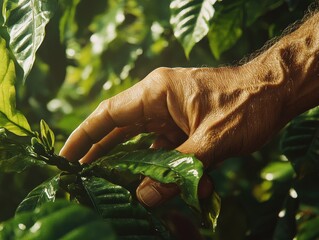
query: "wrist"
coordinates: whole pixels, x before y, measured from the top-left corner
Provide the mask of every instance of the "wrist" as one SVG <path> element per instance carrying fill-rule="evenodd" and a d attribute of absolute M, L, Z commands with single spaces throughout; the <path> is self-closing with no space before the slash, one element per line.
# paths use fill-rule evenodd
<path fill-rule="evenodd" d="M 316 14 L 295 31 L 284 37 L 265 52 L 253 60 L 248 64 L 252 64 L 256 70 L 257 77 L 265 84 L 269 84 L 277 87 L 277 97 L 282 101 L 282 114 L 284 119 L 289 120 L 307 110 L 318 105 L 319 105 L 319 28 L 318 24 L 319 20 L 319 14 Z"/>

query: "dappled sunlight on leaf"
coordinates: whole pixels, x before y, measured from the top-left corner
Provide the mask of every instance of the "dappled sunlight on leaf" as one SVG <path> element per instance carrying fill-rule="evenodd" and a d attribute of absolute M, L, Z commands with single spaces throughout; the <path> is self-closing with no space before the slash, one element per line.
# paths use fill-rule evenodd
<path fill-rule="evenodd" d="M 0 38 L 0 54 L 1 58 L 0 71 L 0 127 L 4 128 L 13 133 L 20 136 L 32 136 L 33 134 L 31 131 L 29 124 L 27 120 L 23 114 L 16 110 L 16 98 L 15 83 L 16 77 L 15 72 L 14 61 L 10 58 L 8 50 L 6 48 L 6 43 L 4 39 Z"/>
<path fill-rule="evenodd" d="M 264 202 L 268 200 L 272 197 L 272 183 L 269 181 L 263 181 L 261 184 L 255 185 L 252 191 L 253 194 L 256 199 L 260 202 Z"/>
<path fill-rule="evenodd" d="M 169 151 L 150 149 L 145 150 L 137 150 L 126 152 L 119 152 L 113 155 L 103 157 L 95 161 L 86 167 L 85 172 L 93 172 L 97 174 L 101 177 L 107 177 L 112 170 L 117 171 L 123 175 L 131 173 L 132 174 L 141 174 L 163 183 L 174 183 L 178 185 L 181 191 L 181 195 L 185 202 L 199 211 L 199 203 L 197 193 L 198 184 L 203 172 L 203 168 L 202 163 L 193 156 L 182 154 L 176 151 Z"/>
<path fill-rule="evenodd" d="M 294 175 L 294 171 L 290 163 L 288 162 L 273 162 L 266 166 L 261 172 L 261 178 L 262 178 L 269 181 L 284 181 L 288 179 L 292 179 L 292 178 Z"/>
<path fill-rule="evenodd" d="M 24 71 L 24 79 L 26 78 L 30 71 L 35 60 L 35 55 L 43 40 L 45 35 L 45 26 L 53 15 L 57 7 L 57 0 L 52 0 L 48 1 L 44 0 L 33 1 L 25 0 L 5 0 L 3 4 L 3 8 L 4 24 L 8 30 L 10 37 L 10 47 L 14 54 L 17 61 Z"/>
<path fill-rule="evenodd" d="M 180 41 L 184 48 L 186 56 L 189 57 L 190 52 L 195 44 L 201 40 L 208 33 L 209 29 L 210 22 L 214 15 L 215 11 L 213 6 L 216 2 L 216 0 L 175 0 L 170 3 L 171 13 L 171 17 L 170 22 L 174 30 L 174 34 L 176 38 Z"/>

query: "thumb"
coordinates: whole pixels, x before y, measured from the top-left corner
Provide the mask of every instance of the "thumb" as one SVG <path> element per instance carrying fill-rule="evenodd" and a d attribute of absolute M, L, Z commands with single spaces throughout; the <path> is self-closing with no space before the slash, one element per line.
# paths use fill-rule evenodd
<path fill-rule="evenodd" d="M 149 207 L 155 207 L 165 202 L 180 193 L 178 186 L 174 184 L 165 184 L 155 181 L 150 178 L 146 177 L 139 186 L 136 191 L 137 199 L 143 204 Z M 198 197 L 201 199 L 206 198 L 212 194 L 213 190 L 213 184 L 209 177 L 204 174 L 200 180 L 198 188 Z"/>
<path fill-rule="evenodd" d="M 148 177 L 146 177 L 139 186 L 136 191 L 137 198 L 140 202 L 149 207 L 154 207 L 159 205 L 163 203 L 173 197 L 177 195 L 180 191 L 177 185 L 173 184 L 165 184 L 155 181 Z M 199 182 L 198 191 L 198 197 L 203 198 L 208 197 L 213 191 L 213 183 L 207 175 L 203 175 Z M 193 152 L 190 146 L 192 146 L 189 141 L 189 139 L 176 149 L 177 150 L 183 153 L 193 153 L 196 155 L 197 151 Z"/>

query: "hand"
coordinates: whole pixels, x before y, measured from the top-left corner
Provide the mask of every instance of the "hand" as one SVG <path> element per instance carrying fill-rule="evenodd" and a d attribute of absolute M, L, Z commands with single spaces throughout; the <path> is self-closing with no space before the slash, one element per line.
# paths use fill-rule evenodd
<path fill-rule="evenodd" d="M 269 77 L 266 81 L 252 71 L 253 67 L 244 65 L 240 67 L 224 68 L 173 68 L 160 68 L 149 74 L 146 78 L 127 90 L 101 103 L 97 108 L 70 136 L 60 154 L 64 156 L 71 161 L 91 162 L 108 151 L 117 144 L 142 132 L 154 132 L 159 135 L 152 147 L 156 148 L 160 147 L 177 150 L 184 153 L 193 153 L 202 161 L 205 167 L 211 166 L 230 156 L 249 152 L 256 149 L 262 144 L 285 123 L 282 113 L 283 103 L 280 83 L 276 84 L 277 79 Z M 149 206 L 154 206 L 164 201 L 179 191 L 175 186 L 157 183 L 147 177 L 137 190 L 137 195 L 140 201 Z M 200 183 L 199 196 L 206 196 L 212 189 L 211 184 L 205 177 Z"/>
<path fill-rule="evenodd" d="M 216 68 L 194 68 L 190 69 L 180 68 L 171 69 L 165 68 L 160 68 L 154 71 L 136 85 L 110 99 L 103 101 L 98 107 L 70 136 L 60 154 L 72 161 L 90 162 L 105 153 L 117 144 L 141 132 L 155 132 L 159 135 L 152 147 L 175 148 L 182 153 L 194 153 L 203 163 L 205 167 L 209 167 L 220 162 L 228 157 L 250 152 L 257 149 L 293 117 L 319 104 L 318 93 L 319 89 L 318 44 L 319 40 L 318 27 L 319 14 L 315 13 L 296 30 L 285 36 L 266 51 L 247 64 L 238 67 Z M 164 201 L 178 192 L 176 186 L 159 184 L 148 178 L 142 182 L 137 191 L 137 195 L 140 201 L 149 206 L 154 206 Z M 212 190 L 212 184 L 204 177 L 201 181 L 199 187 L 199 195 L 204 196 Z"/>

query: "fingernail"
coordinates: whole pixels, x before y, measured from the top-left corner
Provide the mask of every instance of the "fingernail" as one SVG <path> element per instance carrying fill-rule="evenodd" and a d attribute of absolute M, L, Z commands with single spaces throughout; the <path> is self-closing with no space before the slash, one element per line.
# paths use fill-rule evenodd
<path fill-rule="evenodd" d="M 161 194 L 151 185 L 146 185 L 138 189 L 137 194 L 140 201 L 144 204 L 149 207 L 151 207 L 155 206 L 161 202 L 162 198 Z"/>
<path fill-rule="evenodd" d="M 64 145 L 60 150 L 59 155 L 62 156 L 64 155 Z"/>

